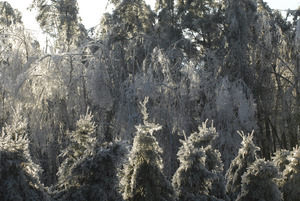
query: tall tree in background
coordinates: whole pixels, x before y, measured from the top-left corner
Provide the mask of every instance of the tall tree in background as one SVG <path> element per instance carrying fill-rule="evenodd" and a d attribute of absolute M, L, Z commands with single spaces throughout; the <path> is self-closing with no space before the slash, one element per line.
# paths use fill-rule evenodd
<path fill-rule="evenodd" d="M 146 105 L 148 101 L 148 98 L 145 98 L 144 102 L 140 104 L 142 107 L 143 121 L 143 125 L 136 126 L 137 132 L 133 142 L 133 146 L 130 154 L 128 164 L 125 165 L 123 173 L 121 182 L 123 194 L 123 198 L 128 201 L 143 200 L 153 200 L 164 201 L 162 200 L 170 201 L 174 200 L 174 193 L 173 189 L 171 185 L 167 180 L 162 171 L 163 166 L 161 156 L 162 151 L 157 142 L 153 134 L 157 130 L 161 129 L 161 126 L 153 123 L 148 123 L 148 115 Z"/>
<path fill-rule="evenodd" d="M 0 126 L 3 127 L 6 120 L 8 116 L 7 112 L 10 108 L 6 108 L 6 106 L 9 101 L 10 97 L 8 97 L 9 86 L 11 81 L 11 74 L 15 78 L 17 73 L 11 72 L 14 70 L 10 70 L 15 67 L 11 65 L 12 60 L 11 59 L 15 53 L 14 49 L 15 47 L 12 41 L 14 32 L 13 29 L 22 26 L 21 15 L 17 10 L 13 9 L 9 3 L 5 1 L 0 1 L 0 32 L 1 36 L 0 47 L 0 74 L 1 72 L 0 79 L 1 80 L 0 87 L 1 91 L 0 95 L 1 99 L 1 117 Z"/>
<path fill-rule="evenodd" d="M 0 26 L 1 30 L 3 27 L 8 27 L 15 24 L 20 23 L 21 25 L 22 21 L 22 18 L 21 13 L 17 10 L 12 8 L 10 4 L 9 3 L 5 1 L 1 1 L 0 4 Z"/>
<path fill-rule="evenodd" d="M 190 1 L 186 0 L 178 1 L 176 6 L 177 10 L 178 19 L 180 26 L 181 31 L 194 43 L 200 48 L 201 53 L 205 53 L 207 51 L 215 51 L 218 47 L 218 51 L 222 51 L 225 44 L 224 36 L 222 32 L 224 20 L 224 15 L 222 9 L 222 5 L 219 1 L 211 0 L 194 0 Z M 222 52 L 215 52 L 215 54 L 219 54 Z"/>
<path fill-rule="evenodd" d="M 57 1 L 37 0 L 32 2 L 31 8 L 37 10 L 37 20 L 44 32 L 50 35 L 55 42 L 53 48 L 47 44 L 46 51 L 47 55 L 40 56 L 31 71 L 34 76 L 28 80 L 32 83 L 31 91 L 33 99 L 33 104 L 29 107 L 30 125 L 33 133 L 40 133 L 36 135 L 36 144 L 40 149 L 38 153 L 42 165 L 47 171 L 44 182 L 48 185 L 54 184 L 57 180 L 56 173 L 58 169 L 59 165 L 57 158 L 61 150 L 65 149 L 68 145 L 66 134 L 68 130 L 75 130 L 77 117 L 87 109 L 86 75 L 85 77 L 86 69 L 82 62 L 82 51 L 79 47 L 87 41 L 87 34 L 85 29 L 81 23 L 78 14 L 78 6 L 76 0 L 61 0 Z"/>
<path fill-rule="evenodd" d="M 179 40 L 183 38 L 182 35 L 180 28 L 178 26 L 177 22 L 177 18 L 175 8 L 175 1 L 173 0 L 156 0 L 155 9 L 155 11 L 157 15 L 156 17 L 158 21 L 157 20 L 156 27 L 156 33 L 159 40 L 159 44 L 161 48 L 168 48 L 175 43 L 179 42 Z"/>
<path fill-rule="evenodd" d="M 18 104 L 22 104 L 24 107 L 24 115 L 28 117 L 28 110 L 31 106 L 33 98 L 31 91 L 32 86 L 29 80 L 35 77 L 32 73 L 32 67 L 40 55 L 39 44 L 33 37 L 29 30 L 26 29 L 21 21 L 22 17 L 19 11 L 14 9 L 6 2 L 0 2 L 0 33 L 1 37 L 0 44 L 0 104 L 1 102 L 0 111 L 0 127 L 4 127 L 6 121 L 7 123 L 12 113 L 10 112 L 12 107 L 15 108 Z M 29 138 L 34 139 L 35 133 L 29 131 Z M 30 118 L 28 118 L 28 124 L 30 125 Z"/>
<path fill-rule="evenodd" d="M 300 101 L 300 93 L 299 86 L 300 78 L 299 49 L 299 36 L 300 28 L 299 24 L 300 14 L 300 7 L 298 9 L 287 13 L 286 19 L 285 18 L 282 28 L 284 32 L 284 25 L 288 28 L 284 34 L 284 37 L 286 44 L 285 48 L 280 52 L 282 56 L 286 62 L 278 62 L 278 69 L 281 70 L 281 74 L 288 79 L 291 83 L 287 83 L 284 87 L 284 92 L 285 97 L 284 101 L 282 105 L 283 113 L 282 113 L 285 125 L 285 131 L 282 132 L 287 132 L 289 149 L 291 150 L 296 147 L 299 142 L 299 138 L 300 112 L 300 107 L 299 109 Z M 293 20 L 290 22 L 286 20 L 289 17 Z"/>
<path fill-rule="evenodd" d="M 43 168 L 48 170 L 49 177 L 47 183 L 48 184 L 57 181 L 56 174 L 59 164 L 56 158 L 62 150 L 68 146 L 67 133 L 69 130 L 74 131 L 76 128 L 76 118 L 86 111 L 88 106 L 87 100 L 86 87 L 85 68 L 81 61 L 81 55 L 65 54 L 56 54 L 47 54 L 36 61 L 34 67 L 31 69 L 32 77 L 27 81 L 32 84 L 30 90 L 33 99 L 31 103 L 28 107 L 30 118 L 30 125 L 32 132 L 36 134 L 35 143 L 40 149 L 39 158 L 43 159 Z"/>
<path fill-rule="evenodd" d="M 74 48 L 78 47 L 84 42 L 87 37 L 87 33 L 84 27 L 80 22 L 80 18 L 78 15 L 78 7 L 77 0 L 60 0 L 56 1 L 52 0 L 33 0 L 31 5 L 31 9 L 35 9 L 39 12 L 36 18 L 40 26 L 44 32 L 48 34 L 55 39 L 56 45 L 58 49 L 62 52 L 70 52 Z"/>
<path fill-rule="evenodd" d="M 133 77 L 138 73 L 142 71 L 145 58 L 149 57 L 156 43 L 153 34 L 155 19 L 155 15 L 148 4 L 143 0 L 124 0 L 122 1 L 110 1 L 115 7 L 114 11 L 110 14 L 106 13 L 101 21 L 100 36 L 101 45 L 97 44 L 99 48 L 94 59 L 98 65 L 92 64 L 89 70 L 93 70 L 97 72 L 101 72 L 101 75 L 97 77 L 90 71 L 92 77 L 101 82 L 95 83 L 89 83 L 89 86 L 93 86 L 92 90 L 92 95 L 98 95 L 105 93 L 106 100 L 95 105 L 101 108 L 104 114 L 101 118 L 106 122 L 112 123 L 112 125 L 118 125 L 118 121 L 127 117 L 131 118 L 132 113 L 130 112 L 123 116 L 124 104 L 131 104 L 138 105 L 138 100 L 127 102 L 126 97 L 124 88 L 133 83 Z M 112 141 L 114 134 L 120 128 L 109 126 L 107 123 L 103 126 L 105 131 L 106 139 Z M 126 128 L 124 131 L 131 135 L 134 130 L 135 121 L 128 121 L 124 126 L 130 123 L 132 130 Z M 135 113 L 139 113 L 136 107 Z M 103 108 L 103 102 L 106 102 L 105 105 Z M 129 106 L 125 108 L 131 109 Z"/>
<path fill-rule="evenodd" d="M 250 69 L 249 65 L 249 61 L 250 55 L 249 56 L 247 45 L 248 47 L 249 42 L 255 33 L 254 27 L 257 7 L 256 2 L 252 0 L 241 0 L 243 1 L 235 0 L 228 0 L 224 1 L 225 7 L 225 19 L 226 25 L 225 29 L 227 40 L 228 45 L 227 50 L 228 54 L 225 58 L 224 63 L 223 73 L 229 76 L 230 80 L 243 79 L 248 85 L 248 80 L 252 79 L 253 74 Z"/>
<path fill-rule="evenodd" d="M 150 51 L 155 47 L 152 46 L 154 39 L 152 35 L 154 28 L 155 15 L 148 4 L 146 4 L 144 0 L 124 0 L 114 4 L 116 7 L 112 14 L 106 14 L 102 20 L 101 36 L 104 40 L 103 41 L 109 48 L 111 59 L 114 65 L 110 66 L 108 70 L 118 77 L 114 77 L 114 85 L 121 86 L 119 82 L 123 82 L 130 74 L 133 75 L 140 71 L 144 60 L 148 55 Z"/>
<path fill-rule="evenodd" d="M 260 134 L 257 136 L 259 144 L 261 148 L 261 154 L 268 159 L 270 159 L 270 155 L 273 151 L 272 150 L 276 151 L 275 145 L 277 140 L 282 144 L 284 140 L 277 139 L 279 133 L 275 125 L 281 123 L 280 116 L 281 104 L 282 102 L 280 97 L 283 96 L 282 79 L 276 75 L 278 75 L 276 67 L 276 55 L 282 45 L 282 32 L 280 28 L 276 23 L 271 9 L 262 1 L 258 1 L 257 6 L 257 23 L 255 26 L 255 33 L 254 37 L 250 39 L 251 48 L 250 51 L 252 69 L 256 76 L 253 77 L 252 84 L 248 83 L 256 99 L 257 105 L 257 115 Z"/>

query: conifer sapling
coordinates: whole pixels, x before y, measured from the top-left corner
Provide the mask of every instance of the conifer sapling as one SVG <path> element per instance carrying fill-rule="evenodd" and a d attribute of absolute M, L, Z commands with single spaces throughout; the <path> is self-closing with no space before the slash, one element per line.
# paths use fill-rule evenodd
<path fill-rule="evenodd" d="M 283 179 L 281 180 L 279 185 L 282 192 L 283 192 L 283 196 L 284 200 L 294 201 L 299 200 L 300 194 L 300 150 L 299 146 L 297 146 L 291 151 L 289 156 L 287 158 L 289 162 L 289 164 L 288 164 L 283 172 Z"/>
<path fill-rule="evenodd" d="M 102 144 L 97 143 L 95 135 L 96 131 L 96 126 L 92 119 L 93 117 L 91 113 L 87 111 L 86 116 L 81 116 L 77 123 L 77 127 L 75 131 L 71 133 L 71 139 L 72 143 L 65 151 L 62 155 L 66 157 L 65 161 L 61 165 L 58 172 L 59 178 L 59 182 L 57 186 L 58 190 L 54 193 L 57 200 L 77 201 L 96 201 L 100 200 L 107 201 L 115 201 L 122 200 L 121 196 L 118 192 L 118 180 L 117 176 L 118 168 L 122 159 L 127 151 L 123 142 L 102 143 Z"/>
<path fill-rule="evenodd" d="M 253 142 L 253 136 L 254 132 L 253 130 L 251 134 L 246 135 L 242 132 L 238 132 L 242 138 L 242 142 L 241 143 L 242 147 L 239 150 L 238 154 L 234 160 L 232 161 L 230 166 L 225 176 L 226 180 L 227 180 L 226 191 L 229 196 L 232 200 L 235 200 L 241 191 L 242 175 L 246 172 L 248 167 L 253 164 L 257 157 L 256 153 L 259 149 Z"/>
<path fill-rule="evenodd" d="M 179 200 L 204 200 L 209 199 L 214 200 L 218 200 L 218 198 L 226 200 L 228 199 L 225 193 L 224 180 L 222 177 L 221 173 L 223 169 L 223 165 L 221 161 L 220 154 L 217 150 L 213 150 L 211 144 L 217 135 L 216 129 L 213 126 L 209 127 L 206 126 L 207 120 L 199 128 L 199 132 L 192 133 L 186 141 L 181 141 L 183 145 L 180 148 L 178 155 L 177 153 L 180 163 L 180 165 L 173 178 L 173 182 L 172 183 L 176 191 Z M 219 185 L 216 184 L 215 181 L 219 181 Z"/>
<path fill-rule="evenodd" d="M 279 176 L 278 169 L 272 162 L 266 161 L 263 159 L 258 159 L 250 166 L 248 168 L 246 172 L 242 177 L 241 192 L 236 200 L 237 201 L 250 201 L 254 200 L 271 201 L 282 201 L 282 196 L 279 190 L 277 185 L 274 180 L 276 178 Z"/>
<path fill-rule="evenodd" d="M 155 137 L 154 138 L 153 132 L 161 129 L 161 126 L 153 123 L 149 123 L 148 120 L 149 116 L 147 112 L 146 105 L 148 101 L 148 97 L 146 97 L 143 103 L 141 103 L 142 108 L 143 120 L 143 124 L 136 126 L 137 131 L 133 142 L 133 146 L 129 156 L 129 160 L 127 164 L 126 164 L 122 173 L 121 186 L 122 184 L 123 197 L 125 200 L 132 201 L 136 201 L 140 200 L 151 201 L 155 200 L 160 201 L 172 201 L 174 194 L 173 189 L 171 185 L 167 180 L 165 176 L 162 171 L 163 167 L 161 155 L 162 151 L 158 144 Z"/>

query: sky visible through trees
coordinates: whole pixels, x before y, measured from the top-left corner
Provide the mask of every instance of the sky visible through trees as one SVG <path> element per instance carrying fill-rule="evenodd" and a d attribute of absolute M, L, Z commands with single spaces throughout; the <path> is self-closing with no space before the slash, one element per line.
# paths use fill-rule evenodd
<path fill-rule="evenodd" d="M 99 20 L 105 12 L 113 10 L 109 5 L 106 9 L 107 4 L 107 0 L 98 1 L 92 0 L 78 0 L 79 10 L 79 14 L 83 21 L 83 23 L 88 29 L 95 26 L 99 24 Z M 45 42 L 45 36 L 42 35 L 38 25 L 36 22 L 34 15 L 34 11 L 29 11 L 28 8 L 32 0 L 21 0 L 23 1 L 15 0 L 8 0 L 7 2 L 11 4 L 15 8 L 22 12 L 23 20 L 25 27 L 37 33 L 41 43 Z M 284 10 L 291 9 L 291 10 L 295 9 L 300 5 L 300 1 L 294 0 L 279 1 L 277 0 L 266 0 L 266 1 L 272 9 L 280 9 Z M 153 9 L 155 6 L 155 0 L 145 0 Z"/>

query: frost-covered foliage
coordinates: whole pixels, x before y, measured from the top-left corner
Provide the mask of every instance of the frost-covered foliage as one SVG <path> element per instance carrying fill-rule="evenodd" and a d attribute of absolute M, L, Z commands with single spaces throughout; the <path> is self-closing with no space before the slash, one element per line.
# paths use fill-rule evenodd
<path fill-rule="evenodd" d="M 246 135 L 242 132 L 238 132 L 242 138 L 242 145 L 240 149 L 239 148 L 238 156 L 232 161 L 230 166 L 225 176 L 227 183 L 226 187 L 226 191 L 229 196 L 232 200 L 235 200 L 240 193 L 241 191 L 242 177 L 247 170 L 248 167 L 254 163 L 254 162 L 257 158 L 258 157 L 256 153 L 259 149 L 260 148 L 256 146 L 253 141 L 253 137 L 254 131 L 250 134 Z"/>
<path fill-rule="evenodd" d="M 283 149 L 281 149 L 274 153 L 276 155 L 273 157 L 272 158 L 274 165 L 278 167 L 280 172 L 282 172 L 286 169 L 286 165 L 290 164 L 289 163 L 288 156 L 290 155 L 290 151 Z"/>
<path fill-rule="evenodd" d="M 177 17 L 181 27 L 184 31 L 186 36 L 192 40 L 197 42 L 198 47 L 201 51 L 209 49 L 213 49 L 217 46 L 222 49 L 222 44 L 224 39 L 221 35 L 220 31 L 222 26 L 221 22 L 224 18 L 222 12 L 222 1 L 202 0 L 196 0 L 190 1 L 184 0 L 179 2 L 174 6 L 176 7 Z M 170 2 L 174 3 L 174 1 L 165 1 Z"/>
<path fill-rule="evenodd" d="M 82 44 L 86 37 L 87 37 L 87 33 L 84 27 L 80 22 L 80 19 L 78 15 L 78 9 L 79 11 L 77 0 L 48 1 L 40 0 L 33 0 L 30 8 L 36 10 L 37 14 L 36 19 L 39 24 L 41 29 L 55 39 L 56 44 L 56 48 L 60 50 L 60 52 L 68 52 L 72 49 L 77 47 Z"/>
<path fill-rule="evenodd" d="M 22 19 L 21 13 L 17 10 L 12 8 L 12 6 L 6 1 L 1 1 L 0 4 L 0 30 L 4 28 L 4 27 L 8 27 L 12 25 L 18 24 L 19 22 L 21 25 L 22 21 L 21 17 Z"/>
<path fill-rule="evenodd" d="M 62 190 L 56 192 L 54 196 L 56 200 L 77 201 L 95 201 L 99 200 L 108 201 L 115 201 L 122 200 L 122 196 L 118 191 L 118 180 L 117 175 L 118 171 L 118 167 L 124 156 L 127 151 L 124 143 L 120 142 L 114 143 L 106 143 L 98 145 L 92 148 L 89 152 L 85 152 L 82 157 L 81 157 L 68 168 L 68 172 L 64 173 L 68 175 L 64 175 L 65 179 L 64 184 L 60 183 L 58 188 Z"/>
<path fill-rule="evenodd" d="M 143 124 L 136 126 L 137 131 L 133 141 L 133 146 L 129 156 L 129 160 L 121 174 L 122 178 L 121 181 L 123 196 L 124 199 L 130 201 L 141 200 L 150 201 L 154 200 L 163 201 L 170 201 L 174 200 L 174 193 L 173 189 L 171 185 L 166 178 L 162 171 L 163 166 L 161 156 L 162 150 L 159 146 L 157 141 L 153 134 L 154 131 L 161 129 L 161 126 L 153 123 L 148 123 L 148 115 L 146 107 L 147 101 L 148 103 L 148 98 L 146 98 L 142 104 Z"/>
<path fill-rule="evenodd" d="M 288 200 L 293 201 L 299 200 L 300 192 L 300 148 L 297 146 L 291 151 L 289 156 L 287 156 L 289 163 L 283 172 L 283 178 L 279 185 L 280 185 L 281 192 L 282 190 L 284 200 Z"/>
<path fill-rule="evenodd" d="M 96 140 L 95 136 L 96 128 L 95 124 L 92 120 L 92 115 L 87 109 L 86 115 L 80 117 L 76 124 L 77 125 L 76 130 L 70 133 L 70 137 L 72 144 L 71 142 L 70 146 L 61 153 L 61 157 L 66 157 L 62 164 L 61 165 L 58 174 L 59 178 L 58 186 L 62 188 L 68 188 L 69 183 L 68 179 L 70 175 L 72 175 L 70 171 L 72 166 L 73 166 L 78 163 L 78 162 L 86 153 L 90 153 L 92 149 L 95 145 L 96 144 Z"/>
<path fill-rule="evenodd" d="M 132 140 L 138 115 L 138 102 L 143 100 L 144 96 L 149 96 L 151 100 L 148 105 L 149 116 L 157 121 L 162 127 L 161 134 L 156 136 L 157 140 L 160 144 L 164 151 L 163 158 L 165 164 L 164 171 L 168 178 L 171 178 L 177 168 L 177 163 L 176 156 L 177 150 L 180 145 L 178 138 L 182 130 L 190 133 L 191 130 L 197 129 L 200 109 L 197 105 L 197 90 L 192 88 L 200 87 L 196 82 L 197 76 L 194 81 L 196 64 L 191 61 L 183 70 L 184 61 L 184 57 L 180 50 L 176 48 L 165 50 L 159 47 L 155 47 L 148 55 L 148 57 L 143 63 L 141 71 L 136 71 L 136 75 L 131 75 L 127 80 L 122 83 L 119 93 L 116 94 L 115 116 L 112 120 L 113 124 L 117 129 L 114 129 L 114 135 L 118 135 L 125 139 Z"/>
<path fill-rule="evenodd" d="M 85 116 L 80 116 L 80 118 L 77 122 L 76 124 L 76 128 L 75 132 L 72 133 L 71 137 L 72 139 L 70 140 L 74 143 L 77 143 L 79 147 L 81 147 L 85 149 L 90 149 L 94 145 L 96 140 L 95 136 L 96 128 L 95 124 L 92 119 L 94 117 L 88 109 Z M 77 151 L 75 150 L 74 150 L 75 152 Z"/>
<path fill-rule="evenodd" d="M 227 49 L 228 53 L 225 58 L 225 62 L 226 68 L 222 68 L 224 74 L 225 73 L 229 76 L 231 80 L 235 80 L 241 78 L 245 81 L 250 78 L 252 69 L 249 66 L 249 53 L 248 55 L 249 48 L 247 48 L 250 39 L 253 37 L 252 34 L 253 27 L 256 21 L 257 2 L 252 0 L 245 0 L 241 1 L 237 0 L 232 0 L 228 1 L 223 1 L 226 7 L 225 12 L 225 21 L 227 25 L 225 28 L 226 30 L 226 35 L 228 44 Z"/>
<path fill-rule="evenodd" d="M 64 158 L 66 167 L 69 167 L 88 153 L 95 149 L 93 140 L 112 142 L 116 139 L 132 141 L 140 116 L 138 104 L 146 96 L 150 97 L 148 108 L 149 119 L 153 119 L 163 127 L 154 134 L 158 143 L 164 151 L 161 157 L 164 162 L 164 172 L 168 179 L 172 178 L 178 166 L 177 156 L 182 130 L 189 134 L 195 132 L 199 124 L 207 119 L 212 119 L 219 134 L 213 142 L 212 147 L 219 150 L 224 164 L 224 173 L 229 167 L 231 162 L 237 155 L 241 140 L 235 130 L 242 130 L 246 132 L 257 131 L 255 137 L 261 149 L 260 155 L 268 159 L 277 150 L 282 148 L 292 150 L 299 142 L 300 87 L 299 54 L 299 11 L 288 11 L 286 20 L 278 11 L 272 10 L 263 0 L 161 0 L 157 1 L 155 11 L 143 0 L 110 0 L 114 7 L 112 12 L 104 15 L 99 26 L 89 30 L 89 35 L 80 21 L 77 0 L 33 0 L 31 8 L 38 10 L 38 20 L 43 30 L 56 38 L 48 38 L 46 44 L 39 44 L 22 24 L 20 13 L 5 2 L 0 3 L 0 127 L 4 127 L 10 116 L 10 108 L 24 102 L 24 113 L 28 120 L 28 130 L 33 161 L 37 161 L 43 168 L 42 180 L 47 186 L 56 185 L 58 177 L 56 175 L 61 162 L 57 157 L 67 147 Z M 88 108 L 92 111 L 99 136 L 93 136 L 86 141 L 77 132 L 69 141 L 67 132 L 76 130 L 76 121 Z M 217 160 L 219 153 L 205 145 L 205 168 L 210 171 L 209 156 Z M 138 127 L 139 132 L 147 132 L 147 128 Z M 61 178 L 70 173 L 66 170 L 60 174 Z M 208 194 L 214 194 L 212 189 Z"/>
<path fill-rule="evenodd" d="M 96 126 L 92 119 L 93 117 L 91 113 L 88 110 L 85 116 L 81 116 L 77 123 L 77 130 L 71 133 L 71 139 L 72 143 L 61 155 L 67 157 L 61 165 L 58 172 L 59 178 L 57 186 L 58 190 L 53 193 L 56 200 L 76 200 L 80 201 L 89 200 L 89 201 L 96 200 L 110 201 L 121 200 L 121 196 L 118 192 L 118 180 L 117 176 L 118 168 L 126 152 L 126 147 L 124 143 L 120 142 L 97 144 L 95 136 Z"/>
<path fill-rule="evenodd" d="M 178 155 L 180 165 L 173 178 L 172 183 L 176 191 L 179 200 L 216 200 L 220 199 L 229 200 L 225 192 L 225 182 L 222 174 L 223 166 L 221 159 L 220 154 L 217 150 L 213 150 L 211 144 L 218 134 L 213 126 L 209 127 L 206 126 L 207 121 L 198 127 L 199 132 L 192 133 L 186 141 L 181 141 L 183 145 L 180 148 Z"/>
<path fill-rule="evenodd" d="M 62 154 L 62 156 L 68 156 L 68 158 L 65 162 L 69 161 L 70 160 L 68 163 L 72 161 L 77 160 L 83 156 L 86 151 L 89 151 L 95 146 L 96 142 L 96 126 L 94 122 L 92 120 L 93 116 L 89 110 L 87 110 L 86 115 L 80 117 L 76 124 L 76 130 L 70 133 L 70 138 L 72 143 L 70 145 Z M 63 176 L 65 174 L 59 174 Z"/>
<path fill-rule="evenodd" d="M 14 201 L 24 201 L 31 200 L 33 201 L 48 200 L 49 198 L 45 192 L 44 186 L 40 182 L 39 177 L 42 171 L 40 167 L 32 161 L 30 154 L 29 147 L 30 142 L 27 136 L 27 119 L 22 116 L 21 111 L 21 107 L 19 106 L 13 111 L 13 115 L 11 124 L 4 127 L 2 131 L 2 135 L 0 137 L 0 184 L 0 196 L 1 200 Z"/>
<path fill-rule="evenodd" d="M 21 19 L 20 13 L 16 10 L 12 9 L 10 5 L 6 2 L 0 2 L 0 78 L 0 101 L 1 105 L 0 110 L 0 126 L 4 128 L 4 122 L 8 122 L 11 107 L 15 107 L 19 104 L 23 104 L 25 109 L 26 107 L 25 101 L 30 102 L 32 98 L 27 80 L 32 76 L 30 74 L 32 65 L 36 59 L 39 52 L 39 44 L 33 37 L 32 33 L 24 28 Z"/>
<path fill-rule="evenodd" d="M 216 79 L 217 73 L 214 73 L 207 70 L 201 69 L 200 83 L 203 88 L 201 93 L 204 100 L 202 100 L 204 105 L 203 110 L 201 115 L 206 118 L 213 119 L 219 134 L 214 144 L 217 149 L 219 149 L 222 154 L 222 159 L 224 162 L 224 168 L 226 171 L 229 167 L 231 162 L 237 154 L 241 140 L 239 136 L 236 132 L 236 130 L 243 130 L 250 133 L 253 129 L 257 129 L 256 116 L 256 105 L 251 91 L 243 81 L 239 80 L 232 82 L 227 77 L 219 79 Z"/>
<path fill-rule="evenodd" d="M 226 201 L 230 199 L 229 198 L 226 194 L 226 190 L 225 189 L 226 183 L 223 174 L 223 163 L 221 159 L 221 154 L 219 150 L 213 149 L 212 144 L 213 146 L 213 142 L 218 136 L 218 134 L 215 128 L 212 123 L 211 127 L 207 127 L 207 121 L 206 121 L 202 123 L 202 127 L 200 126 L 198 127 L 199 131 L 198 133 L 193 133 L 190 137 L 194 135 L 200 135 L 198 140 L 195 139 L 194 143 L 198 141 L 200 141 L 194 146 L 199 147 L 203 147 L 206 155 L 205 166 L 208 170 L 215 174 L 215 178 L 213 181 L 212 186 L 209 192 L 209 195 L 213 196 Z"/>
<path fill-rule="evenodd" d="M 237 201 L 251 201 L 255 200 L 268 201 L 282 201 L 282 195 L 278 188 L 278 187 L 274 180 L 278 175 L 278 169 L 272 162 L 266 161 L 263 159 L 257 159 L 252 165 L 247 168 L 247 172 L 242 176 L 242 180 L 241 191 L 236 200 Z M 286 199 L 289 200 L 291 199 Z"/>

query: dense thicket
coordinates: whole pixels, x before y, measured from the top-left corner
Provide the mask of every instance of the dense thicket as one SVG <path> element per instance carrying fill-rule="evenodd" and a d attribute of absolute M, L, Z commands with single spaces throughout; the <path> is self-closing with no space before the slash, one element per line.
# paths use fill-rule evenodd
<path fill-rule="evenodd" d="M 283 192 L 284 199 L 293 188 L 286 183 L 299 176 L 299 168 L 294 162 L 299 148 L 295 148 L 299 143 L 300 109 L 300 24 L 299 20 L 300 10 L 289 10 L 283 14 L 279 11 L 273 10 L 262 0 L 227 0 L 223 1 L 211 0 L 157 0 L 155 8 L 148 6 L 144 0 L 109 0 L 114 7 L 113 12 L 104 14 L 97 27 L 88 30 L 82 25 L 78 12 L 79 8 L 76 0 L 33 0 L 29 8 L 37 10 L 36 19 L 44 32 L 50 36 L 47 44 L 40 44 L 23 25 L 21 13 L 13 8 L 6 2 L 0 2 L 0 128 L 5 129 L 14 118 L 12 109 L 21 104 L 23 117 L 27 119 L 28 152 L 34 164 L 39 164 L 44 171 L 40 173 L 40 181 L 58 192 L 55 196 L 68 195 L 66 181 L 74 185 L 95 185 L 88 172 L 84 180 L 76 171 L 85 171 L 91 161 L 105 161 L 112 164 L 113 172 L 117 171 L 119 151 L 125 148 L 115 141 L 126 141 L 130 146 L 137 135 L 136 127 L 142 120 L 138 105 L 148 96 L 148 117 L 161 125 L 162 129 L 155 132 L 153 136 L 163 151 L 161 156 L 163 165 L 158 167 L 170 182 L 183 160 L 177 158 L 184 132 L 188 138 L 198 132 L 198 126 L 207 119 L 213 120 L 218 135 L 209 143 L 197 148 L 200 154 L 220 159 L 224 165 L 209 165 L 201 156 L 199 166 L 213 173 L 213 178 L 219 178 L 229 170 L 227 182 L 227 194 L 236 198 L 242 188 L 242 176 L 245 172 L 251 179 L 253 170 L 246 170 L 256 161 L 253 154 L 241 168 L 237 178 L 230 179 L 234 169 L 231 161 L 245 160 L 246 155 L 239 152 L 241 139 L 236 130 L 251 133 L 254 128 L 253 146 L 261 148 L 257 155 L 268 160 L 276 153 L 274 163 L 285 177 L 274 179 Z M 80 115 L 85 114 L 89 110 L 93 116 L 93 135 L 87 138 L 95 141 L 87 147 L 80 142 L 87 133 L 78 130 Z M 69 165 L 73 172 L 61 172 L 67 161 L 72 161 Z M 204 193 L 213 195 L 214 186 Z M 69 149 L 75 151 L 60 157 Z M 93 174 L 102 174 L 93 169 Z M 230 190 L 232 185 L 239 189 Z M 91 155 L 85 155 L 87 149 Z"/>
<path fill-rule="evenodd" d="M 22 116 L 21 112 L 21 108 L 19 107 L 13 112 L 13 118 L 9 126 L 8 123 L 2 130 L 0 138 L 0 182 L 0 196 L 1 200 L 12 201 L 21 201 L 30 200 L 34 201 L 43 200 L 49 200 L 44 187 L 40 182 L 39 177 L 41 173 L 41 168 L 37 164 L 33 162 L 29 150 L 29 143 L 27 127 L 27 119 Z"/>
<path fill-rule="evenodd" d="M 60 155 L 64 160 L 61 164 L 58 170 L 58 182 L 53 194 L 56 200 L 63 200 L 70 201 L 74 200 L 82 201 L 86 200 L 93 201 L 99 200 L 108 201 L 114 201 L 121 200 L 121 196 L 118 192 L 118 179 L 117 177 L 119 165 L 121 164 L 123 158 L 126 153 L 126 149 L 124 143 L 118 142 L 112 143 L 103 143 L 101 144 L 97 143 L 95 136 L 96 127 L 92 119 L 93 117 L 91 113 L 87 111 L 86 115 L 80 117 L 76 124 L 76 130 L 72 133 L 70 133 L 71 143 Z"/>

